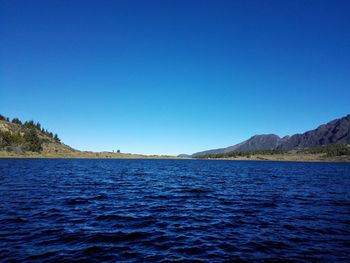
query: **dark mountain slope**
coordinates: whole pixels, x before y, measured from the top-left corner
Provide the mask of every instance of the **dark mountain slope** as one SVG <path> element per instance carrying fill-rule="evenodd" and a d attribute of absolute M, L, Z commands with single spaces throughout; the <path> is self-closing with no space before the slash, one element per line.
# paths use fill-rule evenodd
<path fill-rule="evenodd" d="M 314 130 L 308 131 L 302 134 L 298 134 L 291 136 L 286 136 L 282 138 L 274 134 L 256 135 L 241 143 L 229 147 L 211 150 L 195 153 L 191 156 L 196 156 L 212 154 L 218 154 L 232 152 L 254 151 L 265 150 L 287 150 L 285 151 L 310 148 L 320 146 L 332 144 L 350 144 L 350 114 L 342 118 L 334 120 L 326 124 L 320 126 Z"/>
<path fill-rule="evenodd" d="M 279 141 L 281 140 L 279 136 L 272 134 L 268 134 L 264 135 L 256 135 L 245 141 L 241 143 L 226 148 L 216 149 L 207 151 L 199 152 L 192 155 L 196 156 L 210 154 L 226 153 L 236 151 L 243 151 L 262 150 L 266 150 L 275 149 L 278 145 Z"/>
<path fill-rule="evenodd" d="M 334 120 L 326 124 L 320 126 L 314 130 L 308 131 L 302 134 L 297 134 L 292 136 L 287 140 L 279 143 L 278 149 L 287 150 L 301 149 L 314 147 L 331 144 L 339 143 L 346 144 L 350 144 L 350 114 L 342 118 Z"/>

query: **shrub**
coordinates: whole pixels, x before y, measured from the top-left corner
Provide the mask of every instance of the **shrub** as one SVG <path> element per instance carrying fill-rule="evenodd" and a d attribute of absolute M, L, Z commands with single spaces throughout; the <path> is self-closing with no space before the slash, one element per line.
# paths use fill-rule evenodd
<path fill-rule="evenodd" d="M 42 142 L 39 137 L 36 130 L 32 128 L 31 129 L 27 129 L 24 135 L 25 143 L 25 150 L 35 152 L 41 152 L 42 148 Z"/>

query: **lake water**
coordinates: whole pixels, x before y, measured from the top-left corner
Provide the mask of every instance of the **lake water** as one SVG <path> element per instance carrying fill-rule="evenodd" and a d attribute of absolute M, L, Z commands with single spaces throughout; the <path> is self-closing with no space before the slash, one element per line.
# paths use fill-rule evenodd
<path fill-rule="evenodd" d="M 350 262 L 350 164 L 340 163 L 309 163 L 179 160 L 110 160 L 0 159 L 0 261 L 41 262 L 45 261 L 134 262 L 211 262 L 238 261 L 257 262 L 273 260 L 340 262 Z"/>

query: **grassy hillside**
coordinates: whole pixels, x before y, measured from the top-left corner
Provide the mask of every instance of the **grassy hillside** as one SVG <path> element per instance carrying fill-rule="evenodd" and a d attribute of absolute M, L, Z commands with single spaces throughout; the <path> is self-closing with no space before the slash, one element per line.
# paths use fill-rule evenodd
<path fill-rule="evenodd" d="M 3 153 L 10 153 L 19 155 L 36 153 L 37 154 L 72 153 L 77 152 L 74 149 L 62 143 L 61 142 L 57 134 L 54 134 L 41 127 L 40 123 L 36 123 L 32 121 L 27 121 L 23 123 L 17 118 L 11 120 L 0 115 L 0 151 Z"/>
<path fill-rule="evenodd" d="M 79 158 L 176 158 L 173 156 L 143 155 L 137 154 L 105 152 L 79 151 L 61 142 L 57 134 L 54 134 L 43 128 L 39 122 L 29 121 L 23 122 L 16 118 L 11 120 L 8 118 L 0 115 L 0 158 Z"/>

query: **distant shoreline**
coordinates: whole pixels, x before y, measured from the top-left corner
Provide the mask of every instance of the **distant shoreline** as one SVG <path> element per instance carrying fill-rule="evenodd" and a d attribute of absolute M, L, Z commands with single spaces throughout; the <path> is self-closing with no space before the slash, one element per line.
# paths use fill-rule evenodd
<path fill-rule="evenodd" d="M 182 160 L 191 159 L 216 160 L 270 161 L 307 162 L 350 162 L 350 145 L 349 136 L 350 114 L 342 118 L 334 120 L 315 129 L 305 133 L 282 138 L 273 134 L 254 135 L 249 139 L 243 142 L 229 147 L 199 152 L 192 154 L 181 154 L 176 156 L 168 155 L 151 155 L 124 153 L 119 150 L 98 152 L 77 150 L 63 143 L 57 135 L 43 128 L 39 122 L 35 122 L 31 120 L 23 122 L 16 117 L 11 120 L 7 117 L 0 115 L 0 158 L 26 158 L 45 159 L 49 158 L 58 159 L 171 159 Z M 288 138 L 289 144 L 284 146 L 280 143 L 286 143 Z M 334 130 L 342 133 L 336 132 L 331 132 Z M 324 135 L 319 136 L 320 132 Z"/>
<path fill-rule="evenodd" d="M 4 152 L 0 152 L 0 160 L 5 158 L 10 159 L 182 159 L 175 156 L 171 156 L 165 155 L 164 156 L 152 155 L 126 154 L 120 153 L 104 153 L 82 152 L 77 152 L 65 154 L 66 153 L 56 154 L 47 154 L 33 153 L 19 154 Z"/>
<path fill-rule="evenodd" d="M 265 161 L 288 162 L 328 162 L 349 163 L 350 161 L 349 156 L 328 157 L 321 155 L 311 154 L 300 156 L 289 154 L 274 156 L 263 155 L 246 157 L 226 158 L 183 158 L 175 156 L 152 156 L 132 154 L 113 154 L 109 155 L 104 153 L 95 153 L 95 155 L 90 153 L 86 155 L 82 154 L 76 155 L 59 155 L 31 154 L 19 155 L 11 153 L 6 154 L 5 155 L 3 151 L 0 155 L 0 159 L 101 159 L 105 160 L 110 159 L 110 160 L 114 159 L 147 160 L 189 160 L 228 161 Z"/>

